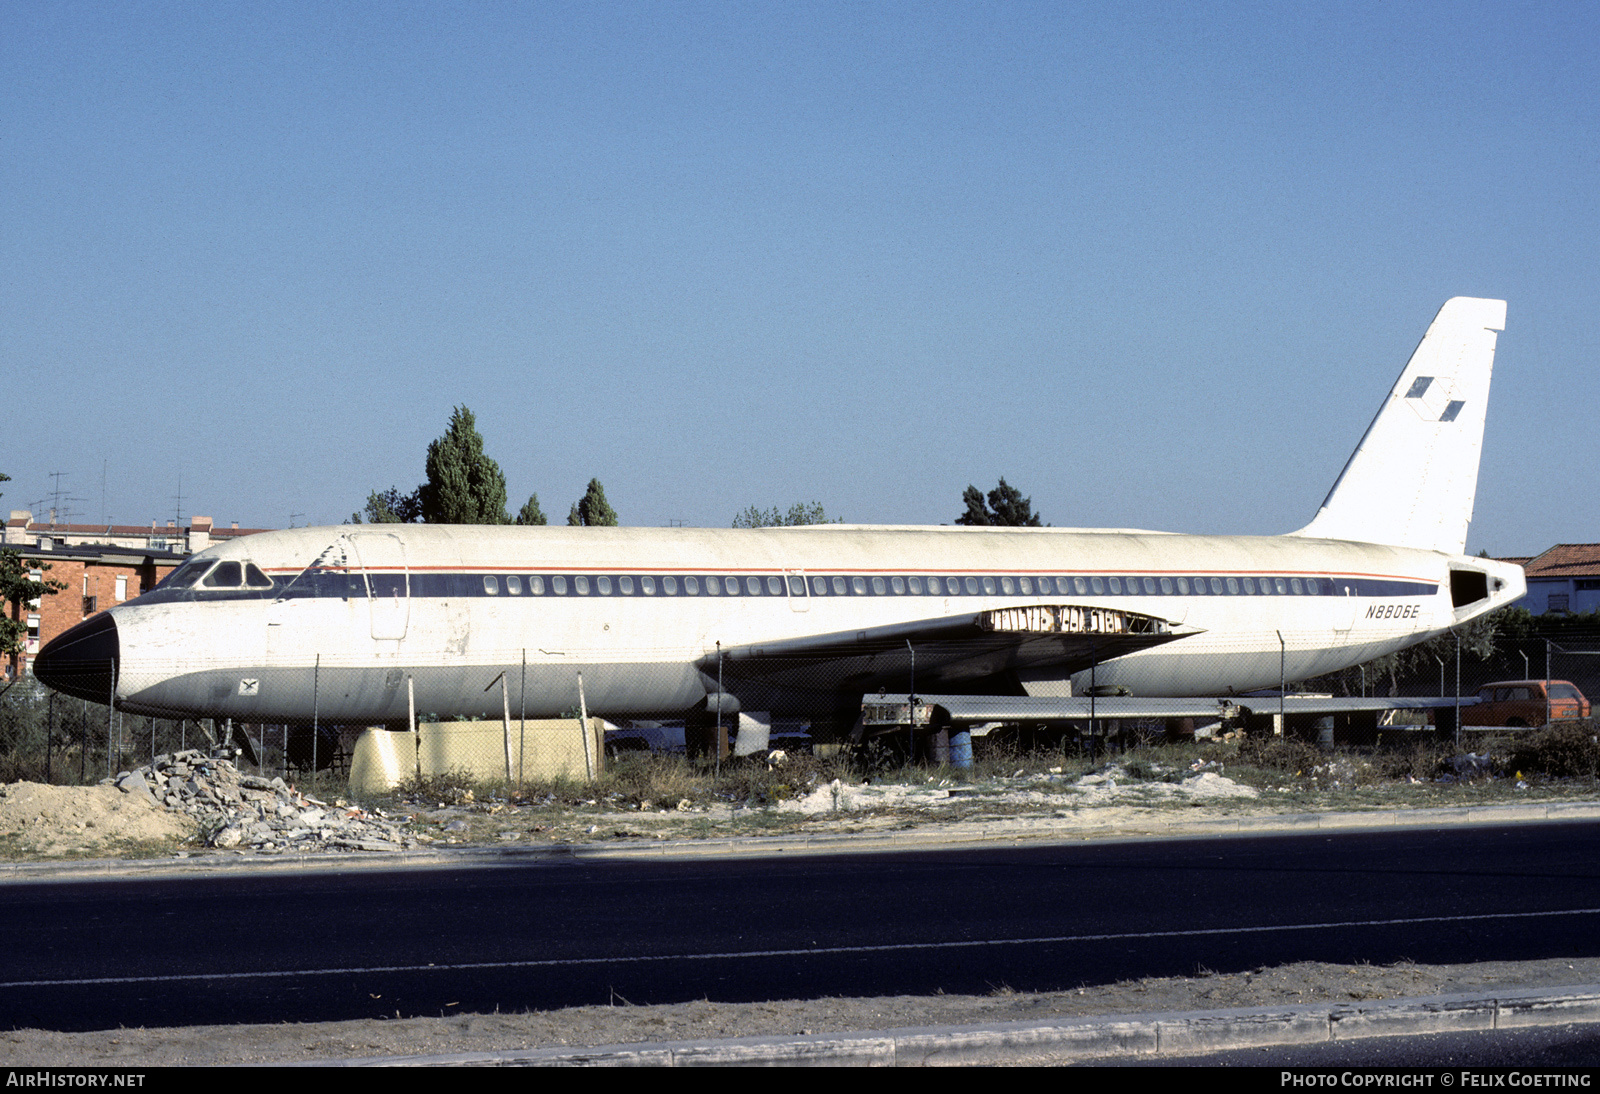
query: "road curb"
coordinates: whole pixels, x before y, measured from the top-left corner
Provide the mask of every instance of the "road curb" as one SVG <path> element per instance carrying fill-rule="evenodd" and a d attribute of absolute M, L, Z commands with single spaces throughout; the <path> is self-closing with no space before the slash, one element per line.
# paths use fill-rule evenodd
<path fill-rule="evenodd" d="M 881 1031 L 583 1047 L 558 1047 L 510 1051 L 321 1061 L 314 1066 L 557 1066 L 654 1067 L 744 1066 L 938 1066 L 1013 1065 L 1196 1055 L 1233 1049 L 1314 1044 L 1391 1036 L 1500 1030 L 1600 1022 L 1600 984 L 1480 995 L 1460 994 L 1357 1003 L 1112 1016 L 976 1026 L 919 1027 Z"/>

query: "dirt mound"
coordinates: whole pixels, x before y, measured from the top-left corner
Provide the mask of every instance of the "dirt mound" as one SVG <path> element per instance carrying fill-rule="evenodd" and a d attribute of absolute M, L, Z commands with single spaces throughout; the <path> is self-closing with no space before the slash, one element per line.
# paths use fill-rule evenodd
<path fill-rule="evenodd" d="M 125 793 L 114 786 L 65 787 L 24 782 L 0 786 L 0 850 L 15 855 L 50 857 L 76 857 L 141 846 L 148 848 L 190 842 L 196 836 L 193 822 L 180 814 L 171 813 L 138 796 Z"/>

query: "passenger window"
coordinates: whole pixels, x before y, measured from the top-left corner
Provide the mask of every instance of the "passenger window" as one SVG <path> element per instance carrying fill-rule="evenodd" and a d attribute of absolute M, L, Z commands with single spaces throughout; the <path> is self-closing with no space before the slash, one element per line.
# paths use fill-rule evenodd
<path fill-rule="evenodd" d="M 529 578 L 529 590 L 532 595 L 542 595 L 544 591 L 544 581 L 542 576 L 534 575 Z"/>
<path fill-rule="evenodd" d="M 995 581 L 993 577 L 985 576 L 981 581 L 983 592 L 987 595 L 993 595 L 996 590 Z"/>
<path fill-rule="evenodd" d="M 1254 595 L 1256 591 L 1254 579 L 1250 577 L 1244 577 L 1242 581 L 1243 588 L 1246 595 Z"/>
<path fill-rule="evenodd" d="M 1120 595 L 1123 590 L 1120 578 L 1116 577 L 1108 578 L 1109 590 L 1112 594 Z"/>
<path fill-rule="evenodd" d="M 1227 595 L 1238 595 L 1240 590 L 1237 579 L 1233 577 L 1226 578 Z"/>
<path fill-rule="evenodd" d="M 831 579 L 833 595 L 844 595 L 846 592 L 846 585 L 843 577 L 836 576 Z"/>
<path fill-rule="evenodd" d="M 600 595 L 611 595 L 612 591 L 612 581 L 610 577 L 606 576 L 597 577 L 597 590 Z"/>
<path fill-rule="evenodd" d="M 632 595 L 634 591 L 634 579 L 630 576 L 623 576 L 618 578 L 618 584 L 620 592 L 625 595 Z"/>
<path fill-rule="evenodd" d="M 1281 578 L 1274 578 L 1273 580 L 1276 593 L 1279 595 L 1285 595 L 1287 591 L 1287 584 L 1285 580 Z"/>
<path fill-rule="evenodd" d="M 1081 577 L 1077 577 L 1073 579 L 1073 587 L 1077 595 L 1085 595 L 1088 590 L 1087 582 Z"/>
<path fill-rule="evenodd" d="M 686 595 L 692 596 L 699 594 L 699 585 L 697 577 L 689 576 L 684 579 L 684 586 Z"/>
<path fill-rule="evenodd" d="M 520 595 L 522 591 L 521 581 L 519 577 L 514 575 L 506 576 L 506 587 L 509 595 Z"/>
<path fill-rule="evenodd" d="M 566 595 L 567 589 L 567 580 L 565 576 L 561 575 L 556 575 L 551 578 L 553 594 L 558 595 Z"/>
<path fill-rule="evenodd" d="M 580 595 L 588 595 L 590 590 L 590 584 L 587 576 L 578 576 L 574 578 L 574 584 L 576 592 Z"/>
<path fill-rule="evenodd" d="M 968 595 L 976 595 L 978 591 L 978 586 L 977 579 L 973 577 L 968 577 L 964 579 L 965 590 Z"/>
<path fill-rule="evenodd" d="M 1105 590 L 1103 579 L 1098 576 L 1090 577 L 1090 584 L 1091 592 L 1097 595 L 1103 594 Z"/>
<path fill-rule="evenodd" d="M 755 576 L 750 576 L 745 579 L 745 585 L 747 593 L 752 596 L 760 595 L 761 591 L 761 580 Z"/>
<path fill-rule="evenodd" d="M 1020 592 L 1024 595 L 1031 595 L 1033 590 L 1032 580 L 1027 577 L 1019 577 L 1018 582 Z"/>
<path fill-rule="evenodd" d="M 494 575 L 484 575 L 482 579 L 483 587 L 486 594 L 492 596 L 497 595 L 499 591 L 498 581 Z"/>
<path fill-rule="evenodd" d="M 711 596 L 719 595 L 722 589 L 721 580 L 713 576 L 708 576 L 705 583 L 706 595 Z"/>
<path fill-rule="evenodd" d="M 866 591 L 866 584 L 864 578 L 856 576 L 851 578 L 851 587 L 854 595 L 865 595 Z"/>
<path fill-rule="evenodd" d="M 806 591 L 805 582 L 802 577 L 791 575 L 788 580 L 789 592 L 791 596 L 799 597 L 804 596 Z"/>
<path fill-rule="evenodd" d="M 727 595 L 734 596 L 738 595 L 739 589 L 739 583 L 736 577 L 728 576 L 724 578 L 724 588 Z"/>
<path fill-rule="evenodd" d="M 1301 595 L 1303 591 L 1302 583 L 1299 578 L 1291 578 L 1289 582 L 1290 588 L 1293 595 Z"/>
<path fill-rule="evenodd" d="M 783 594 L 783 585 L 779 578 L 775 576 L 769 576 L 766 580 L 767 590 L 770 595 L 778 596 Z"/>
<path fill-rule="evenodd" d="M 904 581 L 901 577 L 897 576 L 891 579 L 890 584 L 892 591 L 895 595 L 903 595 L 905 592 L 905 585 Z"/>
<path fill-rule="evenodd" d="M 827 589 L 827 581 L 823 578 L 818 576 L 812 578 L 812 590 L 815 595 L 826 595 Z"/>
<path fill-rule="evenodd" d="M 1188 595 L 1189 591 L 1189 583 L 1187 577 L 1180 577 L 1176 579 L 1176 584 L 1179 595 Z"/>
<path fill-rule="evenodd" d="M 909 590 L 912 595 L 923 595 L 922 578 L 913 576 L 908 579 L 908 586 Z"/>
<path fill-rule="evenodd" d="M 1167 577 L 1159 578 L 1160 590 L 1163 595 L 1172 595 L 1174 588 L 1172 580 Z"/>
<path fill-rule="evenodd" d="M 874 595 L 884 595 L 886 591 L 886 583 L 882 577 L 873 577 L 871 580 L 872 590 Z"/>

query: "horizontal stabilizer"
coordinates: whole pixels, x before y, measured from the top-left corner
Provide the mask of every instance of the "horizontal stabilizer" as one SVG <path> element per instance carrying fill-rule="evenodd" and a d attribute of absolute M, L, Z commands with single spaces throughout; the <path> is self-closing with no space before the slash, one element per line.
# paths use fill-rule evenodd
<path fill-rule="evenodd" d="M 1462 554 L 1474 504 L 1487 401 L 1498 331 L 1505 329 L 1506 302 L 1457 296 L 1442 307 L 1311 523 L 1293 534 L 1305 537 L 1369 542 Z"/>

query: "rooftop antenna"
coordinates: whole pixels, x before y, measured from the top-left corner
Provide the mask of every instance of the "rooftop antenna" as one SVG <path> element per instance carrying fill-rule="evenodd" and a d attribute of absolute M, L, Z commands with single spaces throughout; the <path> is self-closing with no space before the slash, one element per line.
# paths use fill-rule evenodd
<path fill-rule="evenodd" d="M 288 527 L 292 529 L 296 527 L 295 522 L 297 518 L 303 518 L 306 514 L 302 512 L 297 513 L 291 513 L 289 516 L 289 522 Z"/>
<path fill-rule="evenodd" d="M 178 478 L 178 493 L 172 499 L 175 503 L 175 512 L 174 527 L 182 528 L 182 503 L 184 499 L 182 491 L 182 476 L 180 471 Z"/>
<path fill-rule="evenodd" d="M 73 514 L 72 503 L 84 501 L 84 499 L 68 495 L 62 481 L 69 473 L 56 471 L 48 473 L 54 482 L 50 497 L 51 501 L 51 524 L 70 525 Z"/>

